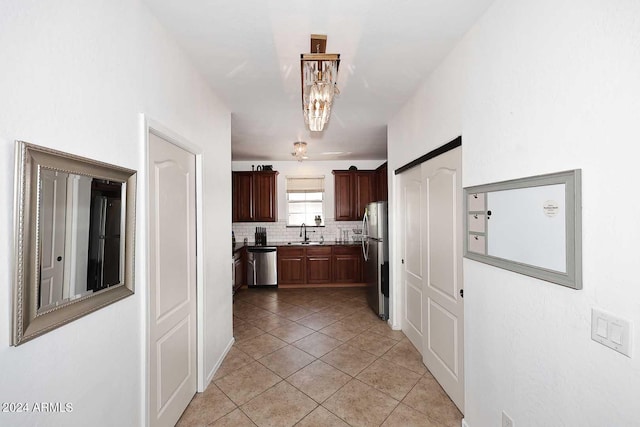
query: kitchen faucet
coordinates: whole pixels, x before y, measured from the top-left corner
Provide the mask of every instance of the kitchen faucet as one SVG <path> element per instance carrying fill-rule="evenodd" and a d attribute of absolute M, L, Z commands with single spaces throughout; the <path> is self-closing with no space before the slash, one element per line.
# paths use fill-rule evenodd
<path fill-rule="evenodd" d="M 307 228 L 305 223 L 302 223 L 300 227 L 300 233 L 299 237 L 303 237 L 303 228 L 304 230 L 304 242 L 306 242 L 310 239 L 307 236 Z"/>

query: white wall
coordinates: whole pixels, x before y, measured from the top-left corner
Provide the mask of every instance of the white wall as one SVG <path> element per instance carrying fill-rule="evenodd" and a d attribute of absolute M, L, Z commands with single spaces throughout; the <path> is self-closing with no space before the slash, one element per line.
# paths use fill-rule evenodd
<path fill-rule="evenodd" d="M 325 227 L 316 230 L 310 236 L 311 240 L 318 240 L 321 232 L 326 240 L 335 240 L 339 229 L 345 229 L 350 230 L 361 225 L 359 221 L 335 221 L 335 184 L 333 170 L 347 170 L 351 165 L 355 166 L 360 170 L 374 170 L 385 162 L 381 160 L 326 161 L 310 161 L 306 160 L 302 162 L 294 161 L 278 161 L 274 162 L 256 161 L 232 161 L 232 171 L 250 171 L 252 165 L 271 164 L 274 170 L 279 172 L 277 179 L 278 213 L 278 223 L 234 223 L 233 227 L 237 240 L 241 242 L 243 237 L 248 237 L 249 241 L 253 241 L 253 233 L 256 226 L 266 227 L 269 241 L 280 242 L 297 240 L 299 235 L 298 229 L 286 228 L 286 176 L 325 176 L 324 213 L 324 219 Z"/>
<path fill-rule="evenodd" d="M 0 165 L 4 178 L 0 184 L 0 283 L 0 334 L 0 402 L 70 402 L 74 412 L 65 414 L 31 413 L 14 414 L 0 413 L 0 425 L 134 426 L 144 424 L 145 350 L 145 305 L 144 260 L 140 255 L 145 235 L 144 198 L 138 198 L 136 294 L 17 347 L 10 347 L 12 269 L 14 140 L 18 139 L 142 171 L 144 164 L 139 113 L 145 113 L 203 149 L 205 166 L 204 186 L 206 278 L 206 319 L 214 327 L 205 329 L 206 369 L 211 370 L 231 338 L 231 276 L 228 244 L 222 245 L 231 231 L 230 196 L 230 115 L 174 42 L 140 2 L 127 0 L 98 1 L 68 0 L 61 1 L 3 0 L 0 15 L 0 131 Z M 144 182 L 140 180 L 137 188 L 143 193 Z"/>
<path fill-rule="evenodd" d="M 389 124 L 388 150 L 390 171 L 461 134 L 463 142 L 463 186 L 468 186 L 576 168 L 583 169 L 583 256 L 584 290 L 577 291 L 465 259 L 465 323 L 466 421 L 469 427 L 499 426 L 502 409 L 509 413 L 517 426 L 638 426 L 637 402 L 640 395 L 640 288 L 636 271 L 638 253 L 635 247 L 640 236 L 637 220 L 639 210 L 637 163 L 640 98 L 640 2 L 632 1 L 571 0 L 530 2 L 522 0 L 498 0 L 436 71 L 426 79 L 418 93 Z M 633 358 L 628 358 L 590 340 L 590 311 L 595 306 L 633 322 Z"/>

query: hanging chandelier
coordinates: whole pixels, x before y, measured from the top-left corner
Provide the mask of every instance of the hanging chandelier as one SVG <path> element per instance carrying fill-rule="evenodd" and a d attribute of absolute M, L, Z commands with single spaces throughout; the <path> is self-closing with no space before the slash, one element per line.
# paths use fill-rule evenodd
<path fill-rule="evenodd" d="M 329 121 L 334 95 L 340 94 L 336 84 L 340 59 L 340 54 L 325 54 L 327 35 L 311 35 L 311 54 L 301 54 L 302 105 L 305 123 L 311 131 L 322 131 L 325 124 Z"/>
<path fill-rule="evenodd" d="M 297 161 L 302 162 L 302 160 L 304 160 L 308 158 L 306 155 L 307 151 L 307 144 L 306 142 L 298 141 L 293 144 L 294 146 L 294 150 L 291 154 L 295 157 Z"/>

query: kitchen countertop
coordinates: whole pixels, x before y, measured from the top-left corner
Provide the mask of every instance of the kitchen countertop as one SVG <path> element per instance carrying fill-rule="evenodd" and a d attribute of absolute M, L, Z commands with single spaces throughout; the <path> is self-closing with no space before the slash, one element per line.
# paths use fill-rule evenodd
<path fill-rule="evenodd" d="M 312 247 L 323 246 L 350 246 L 361 245 L 361 242 L 348 242 L 326 241 L 323 243 L 312 242 L 315 244 L 303 244 L 300 242 L 274 241 L 276 242 L 268 242 L 267 246 L 302 246 L 306 247 L 308 246 Z M 255 242 L 247 242 L 246 244 L 242 242 L 237 242 L 233 247 L 233 251 L 234 253 L 240 250 L 245 247 L 251 247 L 255 246 Z"/>

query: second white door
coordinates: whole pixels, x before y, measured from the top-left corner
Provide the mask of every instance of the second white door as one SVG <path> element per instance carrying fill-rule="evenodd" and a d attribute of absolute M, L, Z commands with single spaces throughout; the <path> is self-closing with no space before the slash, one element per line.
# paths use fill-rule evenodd
<path fill-rule="evenodd" d="M 195 156 L 153 133 L 149 133 L 149 158 L 148 162 L 149 184 L 149 257 L 150 279 L 149 316 L 150 356 L 149 415 L 151 426 L 174 426 L 196 392 L 196 208 L 195 181 Z"/>
<path fill-rule="evenodd" d="M 422 308 L 422 329 L 423 335 L 422 352 L 424 363 L 460 410 L 464 412 L 463 334 L 464 330 L 464 310 L 462 294 L 462 195 L 461 172 L 461 148 L 457 147 L 422 164 L 422 175 L 425 204 L 423 213 L 425 234 L 423 242 L 424 251 L 425 273 L 423 277 Z"/>
<path fill-rule="evenodd" d="M 401 225 L 402 247 L 402 266 L 401 271 L 403 295 L 402 300 L 402 329 L 413 345 L 421 351 L 423 338 L 423 280 L 425 273 L 425 265 L 423 245 L 424 233 L 423 219 L 424 203 L 424 188 L 420 167 L 415 167 L 400 174 L 401 182 L 401 215 L 399 215 Z"/>

